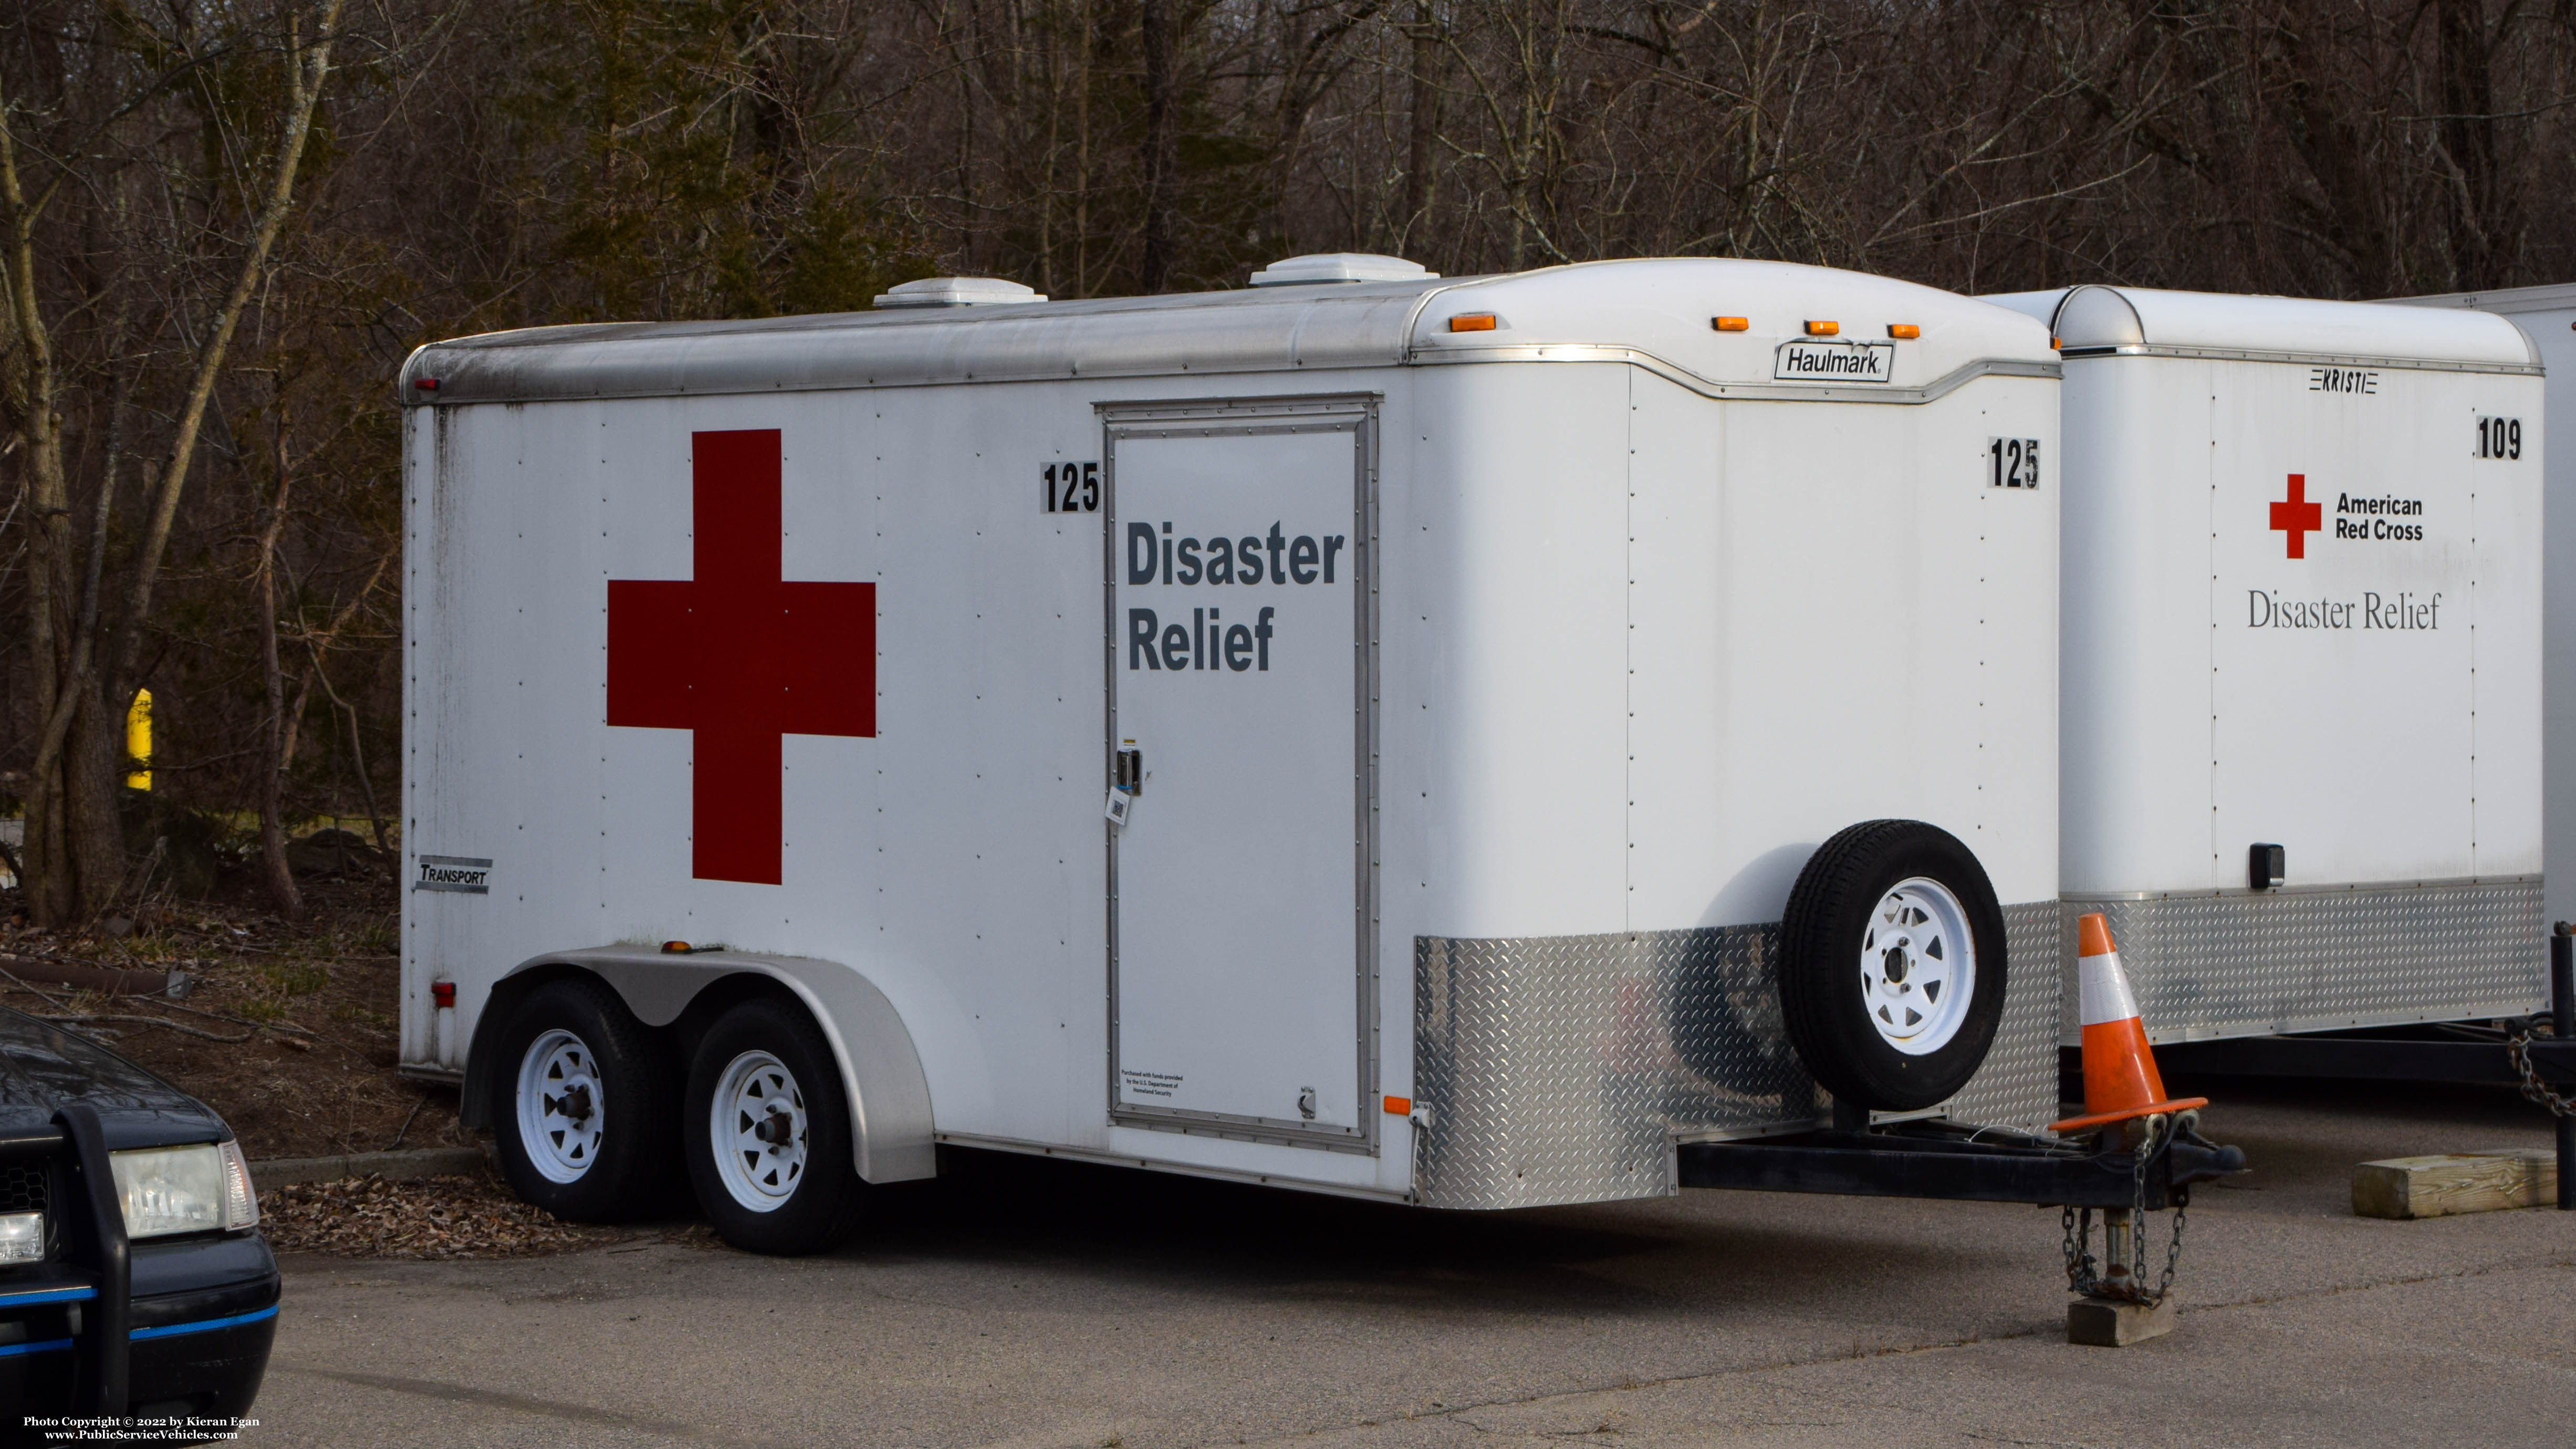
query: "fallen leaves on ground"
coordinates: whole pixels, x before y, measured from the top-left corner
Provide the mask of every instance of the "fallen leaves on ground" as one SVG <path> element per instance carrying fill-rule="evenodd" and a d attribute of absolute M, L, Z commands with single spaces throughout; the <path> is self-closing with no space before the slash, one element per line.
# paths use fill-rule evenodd
<path fill-rule="evenodd" d="M 373 1174 L 330 1182 L 287 1185 L 261 1194 L 262 1227 L 272 1247 L 278 1252 L 313 1252 L 352 1257 L 458 1259 L 536 1256 L 598 1247 L 634 1236 L 628 1229 L 566 1223 L 519 1199 L 488 1178 L 457 1176 L 397 1181 Z"/>

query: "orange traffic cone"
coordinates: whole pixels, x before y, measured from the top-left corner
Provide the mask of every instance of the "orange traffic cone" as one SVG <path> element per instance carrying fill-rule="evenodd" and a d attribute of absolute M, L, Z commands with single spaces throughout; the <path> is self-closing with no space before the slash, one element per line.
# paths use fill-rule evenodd
<path fill-rule="evenodd" d="M 2051 1132 L 2079 1132 L 2151 1115 L 2174 1113 L 2207 1105 L 2207 1098 L 2167 1099 L 2140 1016 L 2103 915 L 2095 912 L 2079 918 L 2079 970 L 2085 1115 L 2049 1124 Z"/>

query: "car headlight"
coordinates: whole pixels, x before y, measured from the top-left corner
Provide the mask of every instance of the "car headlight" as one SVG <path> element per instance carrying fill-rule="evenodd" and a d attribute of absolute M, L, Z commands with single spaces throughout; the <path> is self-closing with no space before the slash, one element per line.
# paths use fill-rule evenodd
<path fill-rule="evenodd" d="M 245 1160 L 235 1140 L 221 1143 L 121 1151 L 110 1155 L 128 1237 L 136 1239 L 218 1229 L 240 1229 L 256 1225 L 259 1216 Z"/>
<path fill-rule="evenodd" d="M 0 1264 L 39 1261 L 44 1257 L 44 1226 L 42 1213 L 33 1211 L 0 1214 Z"/>

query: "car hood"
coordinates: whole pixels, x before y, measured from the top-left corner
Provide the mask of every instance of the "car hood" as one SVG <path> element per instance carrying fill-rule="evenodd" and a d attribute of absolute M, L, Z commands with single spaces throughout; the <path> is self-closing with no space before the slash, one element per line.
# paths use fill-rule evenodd
<path fill-rule="evenodd" d="M 0 1007 L 0 1138 L 47 1131 L 57 1110 L 71 1103 L 85 1103 L 98 1111 L 109 1149 L 219 1141 L 231 1135 L 221 1118 L 199 1101 L 96 1042 L 14 1009 Z"/>

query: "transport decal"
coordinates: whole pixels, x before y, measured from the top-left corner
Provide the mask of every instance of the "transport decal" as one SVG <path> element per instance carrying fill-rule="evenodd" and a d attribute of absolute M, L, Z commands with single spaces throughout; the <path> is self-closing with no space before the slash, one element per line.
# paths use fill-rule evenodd
<path fill-rule="evenodd" d="M 1794 340 L 1783 343 L 1775 355 L 1774 379 L 1827 382 L 1887 383 L 1891 380 L 1895 350 L 1894 343 L 1825 342 Z"/>
<path fill-rule="evenodd" d="M 876 604 L 874 583 L 783 580 L 782 445 L 778 429 L 696 432 L 691 435 L 693 578 L 689 580 L 613 580 L 608 583 L 606 722 L 609 726 L 691 730 L 694 734 L 691 775 L 693 878 L 782 884 L 783 799 L 782 738 L 788 734 L 866 738 L 876 735 Z"/>
<path fill-rule="evenodd" d="M 423 854 L 416 857 L 418 873 L 413 886 L 414 891 L 424 891 L 489 894 L 488 879 L 494 864 L 493 859 Z"/>

